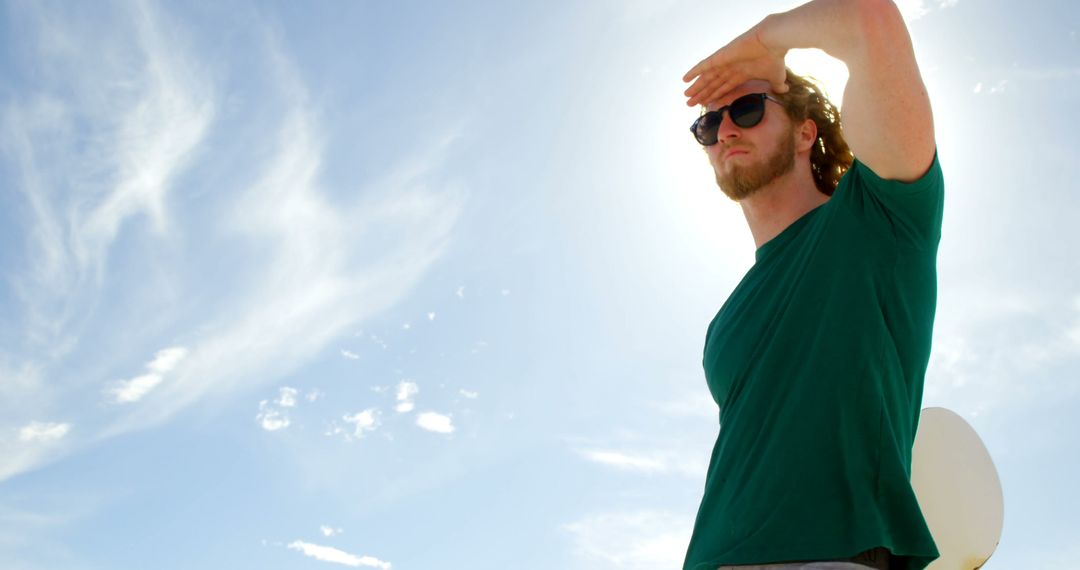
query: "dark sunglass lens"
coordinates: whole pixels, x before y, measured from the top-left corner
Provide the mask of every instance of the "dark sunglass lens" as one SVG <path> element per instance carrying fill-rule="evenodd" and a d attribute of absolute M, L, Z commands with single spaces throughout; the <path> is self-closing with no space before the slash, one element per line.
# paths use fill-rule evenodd
<path fill-rule="evenodd" d="M 729 111 L 731 119 L 735 124 L 742 128 L 747 128 L 755 126 L 762 120 L 764 113 L 764 99 L 758 95 L 749 95 L 740 98 L 733 102 Z"/>
<path fill-rule="evenodd" d="M 695 135 L 699 143 L 706 145 L 716 144 L 718 130 L 721 119 L 721 115 L 713 111 L 705 114 L 700 117 L 695 124 Z"/>

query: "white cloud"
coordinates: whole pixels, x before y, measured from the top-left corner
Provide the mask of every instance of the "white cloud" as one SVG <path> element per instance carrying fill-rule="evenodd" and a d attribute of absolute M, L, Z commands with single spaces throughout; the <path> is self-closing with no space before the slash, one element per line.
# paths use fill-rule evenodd
<path fill-rule="evenodd" d="M 160 383 L 163 379 L 161 374 L 145 374 L 128 381 L 120 381 L 108 391 L 113 395 L 115 403 L 129 403 L 136 402 L 140 400 Z"/>
<path fill-rule="evenodd" d="M 344 530 L 341 528 L 336 528 L 326 525 L 322 525 L 320 527 L 320 531 L 325 537 L 330 537 L 341 534 Z"/>
<path fill-rule="evenodd" d="M 434 312 L 428 312 L 427 315 L 429 321 L 433 321 L 435 319 L 436 315 L 436 313 Z"/>
<path fill-rule="evenodd" d="M 410 399 L 420 391 L 416 383 L 409 381 L 401 381 L 398 385 L 396 396 L 399 401 L 401 401 Z"/>
<path fill-rule="evenodd" d="M 35 63 L 49 71 L 40 75 L 32 95 L 7 107 L 3 142 L 13 150 L 23 175 L 14 186 L 27 197 L 31 251 L 29 271 L 17 273 L 13 288 L 29 311 L 28 338 L 43 344 L 73 347 L 77 339 L 68 325 L 90 314 L 96 306 L 91 302 L 103 284 L 108 253 L 123 226 L 137 216 L 145 217 L 156 239 L 166 235 L 170 224 L 166 203 L 176 177 L 187 169 L 204 139 L 215 114 L 212 85 L 177 43 L 182 34 L 162 34 L 159 15 L 145 2 L 131 10 L 127 29 L 108 38 L 94 37 L 44 6 L 24 5 L 42 25 L 42 44 L 27 52 L 44 58 Z M 47 42 L 56 36 L 68 36 L 68 46 L 100 44 L 96 50 L 51 49 Z M 124 48 L 129 58 L 108 58 L 99 54 Z"/>
<path fill-rule="evenodd" d="M 184 358 L 188 353 L 188 349 L 184 347 L 179 346 L 163 349 L 157 352 L 154 359 L 147 365 L 148 369 L 159 374 L 165 374 L 173 370 Z"/>
<path fill-rule="evenodd" d="M 353 352 L 348 350 L 342 349 L 341 352 L 342 356 L 349 359 L 359 359 L 359 355 Z"/>
<path fill-rule="evenodd" d="M 414 159 L 425 167 L 394 172 L 368 192 L 349 192 L 360 197 L 352 204 L 331 203 L 317 181 L 322 155 L 322 136 L 314 114 L 307 109 L 304 88 L 280 52 L 275 52 L 282 63 L 277 68 L 286 90 L 295 91 L 295 108 L 286 113 L 277 135 L 278 148 L 262 166 L 264 172 L 225 212 L 236 214 L 221 219 L 221 231 L 242 241 L 260 241 L 273 253 L 258 277 L 250 279 L 260 287 L 241 293 L 231 311 L 221 313 L 202 329 L 209 333 L 194 343 L 182 378 L 168 384 L 169 398 L 162 398 L 159 405 L 116 426 L 117 432 L 128 428 L 125 424 L 147 425 L 159 422 L 211 391 L 228 391 L 250 382 L 263 382 L 283 375 L 319 353 L 323 347 L 364 318 L 382 310 L 405 295 L 432 262 L 439 257 L 463 203 L 463 194 L 453 191 L 437 194 L 426 180 L 430 167 L 440 164 L 441 148 Z M 380 243 L 394 245 L 375 252 L 361 249 L 369 241 L 358 237 L 374 230 L 386 236 Z"/>
<path fill-rule="evenodd" d="M 370 408 L 354 414 L 343 416 L 343 420 L 354 425 L 353 437 L 359 438 L 363 437 L 364 433 L 373 431 L 379 427 L 380 423 L 378 409 Z"/>
<path fill-rule="evenodd" d="M 591 461 L 626 470 L 648 472 L 664 472 L 668 470 L 668 465 L 664 460 L 654 457 L 636 456 L 617 451 L 584 450 L 579 452 L 582 456 Z"/>
<path fill-rule="evenodd" d="M 171 347 L 157 351 L 155 358 L 146 364 L 147 373 L 126 381 L 118 381 L 105 391 L 112 396 L 114 403 L 131 403 L 139 401 L 163 381 L 165 375 L 174 370 L 185 357 L 189 351 L 184 347 Z"/>
<path fill-rule="evenodd" d="M 296 407 L 296 397 L 298 393 L 297 389 L 289 387 L 281 387 L 279 390 L 279 397 L 275 403 L 281 407 Z"/>
<path fill-rule="evenodd" d="M 18 436 L 19 440 L 25 442 L 51 442 L 56 441 L 64 437 L 70 431 L 71 425 L 68 423 L 44 422 L 34 421 L 19 429 Z"/>
<path fill-rule="evenodd" d="M 584 565 L 591 568 L 617 568 L 623 570 L 652 570 L 658 568 L 681 568 L 692 529 L 693 513 L 676 513 L 661 511 L 642 510 L 637 511 L 595 514 L 561 527 L 572 536 L 575 547 L 575 554 L 582 559 Z"/>
<path fill-rule="evenodd" d="M 452 421 L 449 416 L 433 412 L 425 412 L 418 415 L 416 422 L 418 426 L 426 430 L 441 433 L 448 434 L 454 432 L 456 428 L 452 425 Z"/>
<path fill-rule="evenodd" d="M 269 69 L 254 117 L 274 117 L 277 122 L 251 121 L 251 133 L 210 128 L 218 109 L 227 105 L 211 78 L 227 76 L 227 68 L 206 69 L 184 43 L 184 23 L 165 20 L 152 3 L 135 2 L 132 9 L 109 12 L 127 20 L 110 23 L 110 36 L 97 37 L 81 28 L 67 12 L 34 3 L 21 3 L 17 9 L 36 12 L 28 21 L 44 28 L 26 33 L 31 39 L 47 35 L 70 46 L 63 50 L 27 45 L 25 64 L 42 79 L 0 110 L 0 149 L 10 160 L 11 184 L 27 215 L 16 230 L 25 233 L 25 267 L 12 267 L 12 291 L 22 322 L 2 325 L 4 334 L 16 330 L 43 361 L 25 364 L 31 370 L 113 370 L 122 367 L 123 353 L 104 349 L 159 335 L 185 338 L 185 349 L 160 352 L 146 374 L 129 377 L 105 390 L 112 400 L 141 404 L 107 411 L 83 410 L 95 430 L 88 442 L 163 423 L 210 395 L 221 396 L 277 380 L 319 355 L 344 332 L 408 295 L 445 248 L 469 192 L 440 178 L 452 137 L 427 137 L 427 146 L 411 148 L 382 172 L 337 178 L 368 180 L 362 188 L 325 182 L 321 175 L 325 146 L 335 143 L 301 79 L 269 30 L 257 52 Z M 80 386 L 58 376 L 40 381 L 38 394 L 26 394 L 22 422 L 59 401 L 55 396 Z M 199 204 L 200 215 L 186 218 L 188 210 L 172 207 L 177 179 L 192 176 L 183 204 Z M 263 429 L 284 429 L 289 417 L 264 407 L 257 418 Z M 210 131 L 224 154 L 201 152 Z M 229 178 L 216 188 L 206 172 L 230 172 Z M 250 153 L 230 151 L 240 138 L 254 143 Z M 132 257 L 116 268 L 108 263 L 118 250 Z M 219 272 L 210 288 L 199 277 L 210 267 Z M 239 125 L 245 118 L 242 104 L 228 107 Z M 124 275 L 124 267 L 147 268 L 136 275 Z M 17 472 L 3 463 L 0 478 Z M 102 50 L 81 50 L 76 46 L 101 44 Z M 18 469 L 33 468 L 30 462 L 20 461 Z M 78 353 L 80 363 L 64 359 Z"/>
<path fill-rule="evenodd" d="M 306 394 L 305 399 L 310 403 L 314 402 L 324 394 L 317 389 L 313 389 Z"/>
<path fill-rule="evenodd" d="M 471 399 L 475 399 L 479 396 L 478 392 L 465 390 L 460 388 L 459 393 L 465 397 Z"/>
<path fill-rule="evenodd" d="M 264 400 L 259 403 L 259 411 L 256 416 L 256 420 L 263 429 L 267 431 L 277 431 L 288 427 L 291 423 L 287 414 L 269 405 L 267 401 Z"/>
<path fill-rule="evenodd" d="M 64 445 L 71 430 L 72 423 L 30 421 L 20 426 L 0 430 L 0 481 L 35 468 L 71 449 L 72 445 Z"/>
<path fill-rule="evenodd" d="M 366 566 L 383 570 L 391 570 L 391 564 L 370 556 L 357 556 L 329 546 L 323 546 L 296 540 L 289 544 L 287 548 L 300 551 L 307 556 L 322 561 L 336 563 L 354 567 Z"/>
<path fill-rule="evenodd" d="M 586 460 L 623 471 L 647 474 L 673 474 L 699 480 L 707 471 L 708 455 L 686 443 L 681 445 L 666 445 L 659 449 L 646 450 L 580 449 L 576 452 Z M 707 449 L 708 442 L 702 443 Z"/>
<path fill-rule="evenodd" d="M 401 381 L 398 385 L 396 395 L 396 399 L 400 402 L 396 405 L 395 410 L 400 413 L 406 413 L 412 411 L 415 407 L 412 397 L 418 393 L 419 389 L 416 383 L 409 381 Z"/>
<path fill-rule="evenodd" d="M 625 472 L 649 475 L 674 475 L 699 480 L 707 472 L 709 456 L 707 451 L 715 441 L 715 429 L 708 423 L 695 421 L 693 425 L 687 424 L 679 438 L 661 437 L 648 434 L 640 434 L 630 430 L 618 430 L 613 436 L 602 438 L 571 436 L 565 438 L 574 453 L 586 460 L 603 466 Z"/>

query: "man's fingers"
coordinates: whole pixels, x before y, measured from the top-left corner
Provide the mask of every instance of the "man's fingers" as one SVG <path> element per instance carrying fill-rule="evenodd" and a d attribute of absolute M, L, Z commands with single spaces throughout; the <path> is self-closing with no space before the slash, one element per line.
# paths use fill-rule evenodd
<path fill-rule="evenodd" d="M 687 72 L 684 75 L 682 79 L 684 83 L 689 82 L 695 78 L 700 75 L 702 63 L 699 63 Z"/>
<path fill-rule="evenodd" d="M 691 98 L 688 102 L 688 106 L 693 106 L 701 104 L 706 106 L 721 94 L 719 87 L 716 87 L 702 93 L 695 97 Z"/>
<path fill-rule="evenodd" d="M 690 86 L 684 91 L 684 95 L 688 97 L 692 97 L 708 87 L 717 79 L 715 77 L 701 76 Z"/>
<path fill-rule="evenodd" d="M 706 81 L 701 81 L 700 79 L 684 94 L 689 98 L 688 105 L 691 106 L 695 105 L 697 101 L 701 100 L 704 94 L 710 93 L 716 89 L 718 85 L 722 84 L 723 82 L 717 79 L 713 79 Z"/>
<path fill-rule="evenodd" d="M 711 67 L 710 61 L 713 56 L 700 61 L 683 76 L 683 81 L 688 82 L 702 74 Z"/>
<path fill-rule="evenodd" d="M 736 78 L 730 76 L 725 80 L 711 84 L 708 89 L 704 90 L 695 97 L 694 96 L 687 105 L 691 106 L 698 104 L 707 105 L 720 99 L 723 95 L 736 87 L 739 83 Z"/>
<path fill-rule="evenodd" d="M 714 74 L 706 79 L 701 78 L 684 93 L 689 97 L 688 106 L 692 106 L 701 103 L 707 104 L 718 98 L 738 84 L 739 77 L 732 70 L 727 72 Z"/>
<path fill-rule="evenodd" d="M 721 48 L 706 58 L 702 60 L 687 72 L 683 77 L 683 82 L 689 82 L 695 78 L 715 68 L 720 67 L 722 63 Z"/>
<path fill-rule="evenodd" d="M 684 94 L 691 97 L 699 94 L 703 91 L 711 90 L 719 84 L 727 82 L 735 72 L 730 69 L 712 69 L 698 77 L 694 84 L 685 90 Z"/>

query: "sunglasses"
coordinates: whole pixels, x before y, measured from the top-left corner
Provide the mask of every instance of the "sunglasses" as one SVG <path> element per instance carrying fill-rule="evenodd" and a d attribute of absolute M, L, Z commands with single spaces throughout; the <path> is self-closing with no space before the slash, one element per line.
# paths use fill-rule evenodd
<path fill-rule="evenodd" d="M 723 119 L 723 112 L 727 109 L 731 120 L 735 125 L 741 128 L 749 128 L 759 124 L 764 115 L 765 103 L 766 98 L 782 105 L 779 100 L 765 93 L 756 93 L 742 96 L 734 100 L 731 104 L 703 114 L 695 120 L 690 129 L 699 143 L 704 146 L 710 146 L 718 143 L 718 131 Z"/>

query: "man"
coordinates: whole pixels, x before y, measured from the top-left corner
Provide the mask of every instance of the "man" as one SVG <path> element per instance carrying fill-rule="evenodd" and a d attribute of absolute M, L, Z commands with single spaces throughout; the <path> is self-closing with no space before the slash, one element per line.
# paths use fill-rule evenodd
<path fill-rule="evenodd" d="M 742 207 L 757 248 L 755 262 L 707 328 L 703 363 L 709 388 L 720 409 L 720 430 L 710 461 L 705 488 L 683 570 L 746 568 L 922 569 L 939 556 L 910 484 L 911 451 L 917 427 L 936 304 L 936 255 L 941 232 L 943 180 L 937 157 L 930 104 L 902 17 L 891 0 L 815 0 L 786 13 L 771 15 L 686 73 L 688 105 L 704 104 L 707 111 L 691 128 L 707 154 L 721 189 Z M 843 95 L 842 117 L 812 84 L 785 69 L 784 55 L 793 48 L 819 48 L 846 63 L 850 77 Z"/>

